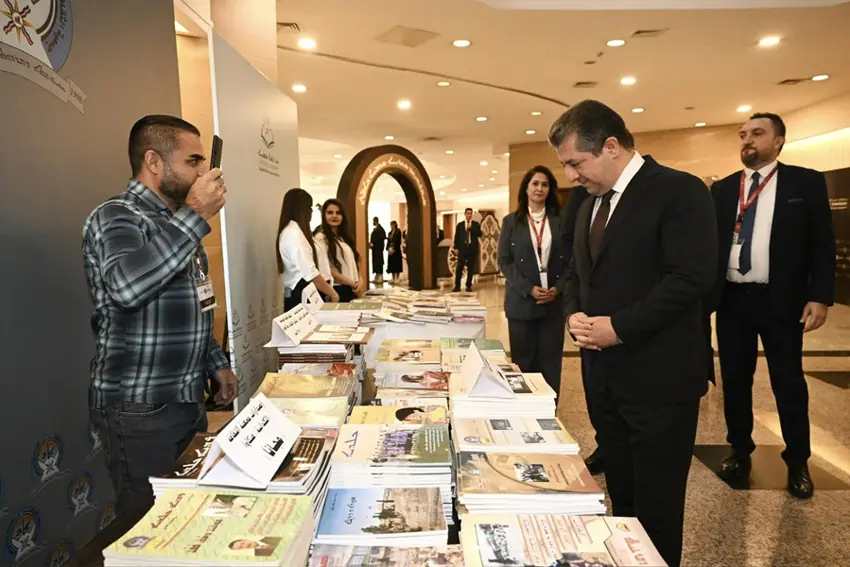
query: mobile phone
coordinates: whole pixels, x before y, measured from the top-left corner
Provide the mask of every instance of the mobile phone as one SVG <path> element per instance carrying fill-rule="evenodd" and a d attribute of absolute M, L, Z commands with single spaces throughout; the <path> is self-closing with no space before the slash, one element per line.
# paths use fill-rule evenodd
<path fill-rule="evenodd" d="M 220 168 L 222 153 L 223 141 L 218 135 L 214 135 L 212 145 L 211 157 L 210 162 L 210 169 L 216 168 Z"/>

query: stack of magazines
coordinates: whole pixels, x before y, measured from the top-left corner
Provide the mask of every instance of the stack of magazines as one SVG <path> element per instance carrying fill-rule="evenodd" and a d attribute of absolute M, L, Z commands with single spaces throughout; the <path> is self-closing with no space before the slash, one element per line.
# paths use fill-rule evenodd
<path fill-rule="evenodd" d="M 562 422 L 557 418 L 498 418 L 496 419 L 458 419 L 453 424 L 453 438 L 456 451 L 467 451 L 513 453 L 536 453 L 574 455 L 579 454 L 579 446 L 575 439 L 567 432 Z"/>
<path fill-rule="evenodd" d="M 381 309 L 381 301 L 368 300 L 348 303 L 325 303 L 314 315 L 319 322 L 323 324 L 353 326 L 360 325 L 362 317 L 364 313 L 375 313 Z"/>
<path fill-rule="evenodd" d="M 105 567 L 134 566 L 270 566 L 282 566 L 290 567 L 306 565 L 315 524 L 309 497 L 259 493 L 248 496 L 227 491 L 206 491 L 173 489 L 162 494 L 153 507 L 137 524 L 104 551 Z"/>
<path fill-rule="evenodd" d="M 381 376 L 392 373 L 397 374 L 407 373 L 412 374 L 418 374 L 428 371 L 441 371 L 441 365 L 440 344 L 439 340 L 421 339 L 384 339 L 378 351 L 375 363 L 376 376 Z"/>
<path fill-rule="evenodd" d="M 367 546 L 345 546 L 320 544 L 313 546 L 309 567 L 350 567 L 354 566 L 373 567 L 418 567 L 423 566 L 432 567 L 464 567 L 464 559 L 462 547 L 458 545 L 454 545 L 435 547 L 420 547 L 402 548 Z"/>
<path fill-rule="evenodd" d="M 267 373 L 258 391 L 271 400 L 275 398 L 328 398 L 341 397 L 347 399 L 349 408 L 359 404 L 361 393 L 360 384 L 356 378 L 349 376 L 340 376 L 296 374 Z"/>
<path fill-rule="evenodd" d="M 466 567 L 517 566 L 533 566 L 654 567 L 667 567 L 665 563 L 637 518 L 585 516 L 545 515 L 485 515 L 469 514 L 464 517 L 461 536 Z"/>
<path fill-rule="evenodd" d="M 554 418 L 556 406 L 555 401 L 556 396 L 554 391 L 546 382 L 542 374 L 534 373 L 502 372 L 503 379 L 514 395 L 502 396 L 488 396 L 471 394 L 462 380 L 451 378 L 449 386 L 450 410 L 453 421 L 462 418 L 516 417 L 531 418 Z"/>
<path fill-rule="evenodd" d="M 512 513 L 518 510 L 531 514 L 557 514 L 586 515 L 606 513 L 603 492 L 593 479 L 580 456 L 574 455 L 517 454 L 473 452 L 462 451 L 459 455 L 457 468 L 458 500 L 471 513 Z"/>
<path fill-rule="evenodd" d="M 354 349 L 352 344 L 309 344 L 303 343 L 297 346 L 278 348 L 278 367 L 291 363 L 307 364 L 312 363 L 351 363 L 354 357 Z"/>
<path fill-rule="evenodd" d="M 374 400 L 372 405 L 354 407 L 348 419 L 348 423 L 357 425 L 364 424 L 405 425 L 422 424 L 448 424 L 447 404 L 445 399 L 437 398 L 410 398 L 404 399 L 398 398 L 398 403 L 390 403 L 390 400 Z"/>

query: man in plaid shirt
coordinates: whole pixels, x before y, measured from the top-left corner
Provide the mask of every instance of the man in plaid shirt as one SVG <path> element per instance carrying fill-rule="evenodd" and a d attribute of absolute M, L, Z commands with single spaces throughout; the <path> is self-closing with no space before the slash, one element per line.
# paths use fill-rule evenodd
<path fill-rule="evenodd" d="M 107 463 L 116 492 L 116 513 L 143 514 L 154 502 L 148 477 L 168 473 L 194 435 L 207 428 L 204 400 L 205 382 L 212 375 L 221 386 L 215 400 L 226 405 L 236 396 L 236 379 L 223 352 L 212 336 L 214 298 L 208 276 L 208 263 L 201 239 L 211 231 L 208 222 L 224 205 L 225 186 L 219 169 L 208 170 L 198 129 L 180 118 L 158 115 L 141 118 L 130 131 L 129 156 L 133 175 L 124 193 L 99 205 L 88 217 L 83 228 L 83 250 L 85 269 L 94 308 L 91 321 L 97 348 L 91 364 L 90 418 L 106 447 Z"/>

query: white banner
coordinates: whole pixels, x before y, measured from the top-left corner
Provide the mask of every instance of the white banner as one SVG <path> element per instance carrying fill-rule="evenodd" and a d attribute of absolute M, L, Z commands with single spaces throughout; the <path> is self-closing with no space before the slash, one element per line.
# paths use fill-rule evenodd
<path fill-rule="evenodd" d="M 299 185 L 299 167 L 296 104 L 260 73 L 216 33 L 211 32 L 210 40 L 215 131 L 223 139 L 222 168 L 228 189 L 226 204 L 222 212 L 222 239 L 231 359 L 240 382 L 236 411 L 245 405 L 268 371 L 276 370 L 277 351 L 263 348 L 270 340 L 272 320 L 284 310 L 277 268 L 277 231 L 282 200 L 286 191 Z"/>

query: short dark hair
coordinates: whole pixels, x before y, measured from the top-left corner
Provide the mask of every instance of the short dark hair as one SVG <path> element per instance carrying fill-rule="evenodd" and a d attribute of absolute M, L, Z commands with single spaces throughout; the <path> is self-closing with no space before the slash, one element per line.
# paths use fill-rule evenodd
<path fill-rule="evenodd" d="M 467 207 L 464 211 L 465 214 L 467 212 L 465 211 L 473 212 L 473 209 L 471 207 Z"/>
<path fill-rule="evenodd" d="M 775 135 L 778 136 L 785 137 L 786 133 L 786 127 L 784 122 L 780 116 L 774 113 L 764 112 L 759 112 L 751 115 L 749 119 L 751 120 L 758 119 L 768 119 L 771 121 Z"/>
<path fill-rule="evenodd" d="M 552 125 L 548 135 L 549 142 L 554 149 L 560 147 L 570 135 L 575 134 L 577 138 L 577 150 L 584 152 L 590 152 L 596 155 L 600 154 L 607 138 L 614 137 L 626 149 L 634 149 L 634 138 L 627 128 L 622 117 L 607 105 L 595 100 L 584 100 L 563 113 Z"/>
<path fill-rule="evenodd" d="M 179 132 L 187 132 L 200 136 L 199 130 L 192 124 L 178 117 L 167 115 L 148 115 L 138 120 L 130 130 L 128 149 L 130 163 L 133 177 L 141 172 L 146 152 L 151 149 L 158 153 L 164 160 L 168 159 L 177 147 L 179 142 L 178 138 Z"/>
<path fill-rule="evenodd" d="M 424 408 L 418 407 L 404 407 L 399 409 L 395 411 L 395 416 L 398 421 L 404 421 L 408 417 L 414 414 L 418 411 L 420 412 L 424 412 Z"/>

